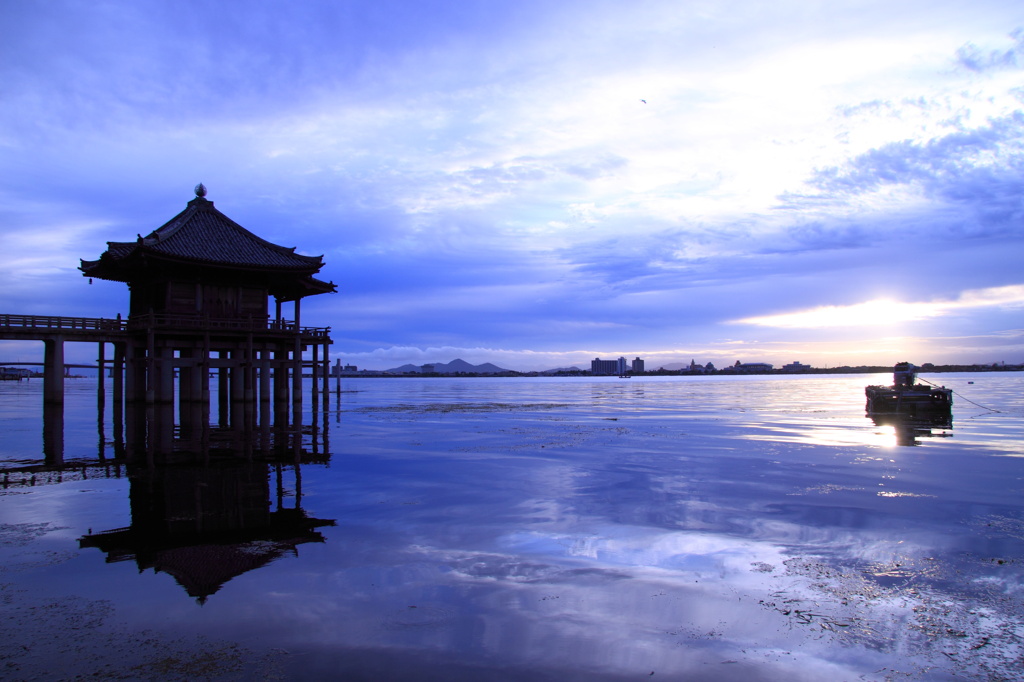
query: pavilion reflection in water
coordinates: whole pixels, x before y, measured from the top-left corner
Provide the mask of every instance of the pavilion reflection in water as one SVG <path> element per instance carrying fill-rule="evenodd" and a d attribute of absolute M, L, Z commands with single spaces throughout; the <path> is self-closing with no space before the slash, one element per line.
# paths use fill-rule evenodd
<path fill-rule="evenodd" d="M 300 544 L 326 541 L 317 528 L 334 525 L 334 521 L 310 517 L 302 507 L 302 466 L 327 463 L 327 424 L 279 430 L 270 427 L 248 431 L 192 424 L 177 425 L 169 408 L 159 415 L 151 409 L 132 416 L 134 439 L 125 442 L 125 469 L 130 482 L 131 526 L 88 534 L 78 540 L 81 548 L 95 547 L 106 553 L 108 562 L 135 561 L 140 571 L 151 569 L 171 575 L 200 604 L 232 578 L 288 555 L 297 556 Z"/>
<path fill-rule="evenodd" d="M 115 431 L 112 441 L 106 438 L 103 402 L 98 412 L 98 455 L 65 458 L 63 409 L 46 410 L 43 428 L 44 459 L 15 462 L 1 468 L 0 487 L 6 490 L 95 479 L 129 479 L 130 527 L 90 532 L 78 540 L 80 548 L 97 548 L 107 554 L 107 562 L 135 561 L 140 571 L 151 569 L 171 575 L 200 604 L 232 578 L 288 555 L 297 556 L 300 544 L 326 541 L 318 529 L 335 525 L 335 521 L 311 517 L 302 507 L 302 468 L 330 462 L 328 410 L 314 395 L 312 418 L 308 423 L 262 421 L 245 428 L 238 424 L 225 427 L 204 422 L 176 421 L 173 405 L 128 409 L 125 429 Z"/>

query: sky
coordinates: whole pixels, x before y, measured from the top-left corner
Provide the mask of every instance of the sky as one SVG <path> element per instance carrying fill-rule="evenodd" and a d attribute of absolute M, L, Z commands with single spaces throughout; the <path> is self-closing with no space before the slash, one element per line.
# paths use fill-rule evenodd
<path fill-rule="evenodd" d="M 184 209 L 200 181 L 219 210 L 263 238 L 325 259 L 320 278 L 337 283 L 339 292 L 303 301 L 302 323 L 333 328 L 331 358 L 369 370 L 461 359 L 524 371 L 588 365 L 593 358 L 643 357 L 651 369 L 668 363 L 802 362 L 814 366 L 1024 362 L 1024 4 L 1017 0 L 841 2 L 523 0 L 236 2 L 58 1 L 0 3 L 0 313 L 108 317 L 128 311 L 125 285 L 82 278 L 78 262 L 97 258 L 110 241 L 127 241 L 153 230 Z M 41 357 L 43 344 L 1 343 L 0 362 Z M 68 360 L 94 358 L 96 350 L 69 343 Z"/>

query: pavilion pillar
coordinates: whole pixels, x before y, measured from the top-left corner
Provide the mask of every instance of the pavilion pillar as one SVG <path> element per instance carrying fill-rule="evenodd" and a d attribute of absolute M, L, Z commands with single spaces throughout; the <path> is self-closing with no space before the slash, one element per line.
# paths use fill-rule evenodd
<path fill-rule="evenodd" d="M 325 340 L 323 346 L 323 380 L 322 391 L 324 394 L 324 405 L 326 410 L 329 403 L 329 381 L 330 377 L 329 340 Z"/>
<path fill-rule="evenodd" d="M 275 351 L 275 356 L 273 382 L 274 386 L 274 405 L 275 425 L 282 426 L 288 422 L 287 409 L 289 398 L 289 370 L 290 364 L 288 351 L 282 341 Z"/>
<path fill-rule="evenodd" d="M 257 407 L 256 403 L 257 385 L 257 366 L 253 336 L 250 332 L 247 338 L 245 352 L 243 373 L 244 381 L 244 393 L 243 397 L 244 407 L 244 428 L 248 439 L 256 425 Z M 251 439 L 246 442 L 251 444 Z"/>
<path fill-rule="evenodd" d="M 155 395 L 157 383 L 156 370 L 156 361 L 155 334 L 152 328 L 149 328 L 147 334 L 147 342 L 144 367 L 145 367 L 145 379 L 143 383 L 145 387 L 145 400 L 146 404 L 153 404 L 155 400 Z"/>
<path fill-rule="evenodd" d="M 130 404 L 137 402 L 139 390 L 137 364 L 136 356 L 137 350 L 134 345 L 127 345 L 125 356 L 125 381 L 124 385 L 126 402 Z"/>
<path fill-rule="evenodd" d="M 230 378 L 230 397 L 231 401 L 230 414 L 230 426 L 236 431 L 242 429 L 244 422 L 244 412 L 246 389 L 245 375 L 246 365 L 243 350 L 237 348 L 230 352 L 231 357 Z"/>
<path fill-rule="evenodd" d="M 125 360 L 125 342 L 116 342 L 113 344 L 112 375 L 113 384 L 112 391 L 112 413 L 114 430 L 115 456 L 119 456 L 119 443 L 123 444 L 124 432 L 124 382 Z"/>
<path fill-rule="evenodd" d="M 220 427 L 227 427 L 229 422 L 230 396 L 229 392 L 230 380 L 230 374 L 229 369 L 225 364 L 229 356 L 229 351 L 221 349 L 218 353 L 219 358 L 217 374 L 218 418 L 218 423 Z"/>
<path fill-rule="evenodd" d="M 315 342 L 312 346 L 313 353 L 312 366 L 311 364 L 313 382 L 312 393 L 314 397 L 319 391 L 319 370 L 322 370 L 319 366 L 319 344 Z"/>
<path fill-rule="evenodd" d="M 295 337 L 294 355 L 292 365 L 292 394 L 291 398 L 293 413 L 292 423 L 297 426 L 301 424 L 302 408 L 302 390 L 303 370 L 302 361 L 303 349 L 301 337 L 297 333 Z"/>
<path fill-rule="evenodd" d="M 150 408 L 150 426 L 152 430 L 149 434 L 149 453 L 154 457 L 167 457 L 174 451 L 174 403 L 167 401 L 162 401 Z M 155 460 L 159 463 L 165 460 Z"/>
<path fill-rule="evenodd" d="M 169 346 L 162 346 L 157 350 L 155 385 L 155 402 L 174 405 L 174 349 Z"/>
<path fill-rule="evenodd" d="M 125 346 L 125 342 L 114 342 L 112 365 L 111 371 L 113 383 L 112 391 L 113 395 L 113 400 L 117 409 L 123 408 L 124 392 Z"/>
<path fill-rule="evenodd" d="M 313 448 L 313 453 L 317 454 L 317 449 L 316 445 L 318 440 L 317 425 L 318 416 L 321 412 L 319 387 L 320 377 L 319 342 L 315 341 L 312 343 L 311 378 L 311 399 L 310 424 L 311 444 Z M 326 411 L 326 404 L 324 408 Z"/>
<path fill-rule="evenodd" d="M 193 374 L 196 370 L 193 358 L 193 348 L 181 348 L 175 364 L 178 376 L 177 387 L 177 407 L 180 431 L 180 437 L 185 441 L 194 435 L 194 379 Z"/>
<path fill-rule="evenodd" d="M 323 413 L 322 422 L 322 442 L 324 454 L 329 456 L 330 452 L 329 438 L 330 426 L 330 416 L 326 408 Z M 340 409 L 339 411 L 339 420 L 340 418 Z"/>
<path fill-rule="evenodd" d="M 253 335 L 250 333 L 247 338 L 244 361 L 244 374 L 245 378 L 244 393 L 244 400 L 247 405 L 251 405 L 255 403 L 256 395 L 256 365 Z"/>
<path fill-rule="evenodd" d="M 54 337 L 44 340 L 44 403 L 57 404 L 63 404 L 64 398 L 64 350 L 62 337 Z"/>
<path fill-rule="evenodd" d="M 195 358 L 195 363 L 191 372 L 190 390 L 192 399 L 191 406 L 191 419 L 198 438 L 203 438 L 209 429 L 210 411 L 209 372 L 209 351 L 205 347 L 199 350 L 200 356 Z"/>
<path fill-rule="evenodd" d="M 146 406 L 140 402 L 129 403 L 126 408 L 125 417 L 125 453 L 128 458 L 138 461 L 138 457 L 145 453 L 148 435 Z"/>
<path fill-rule="evenodd" d="M 271 411 L 272 387 L 271 352 L 268 347 L 269 343 L 263 343 L 259 355 L 259 369 L 258 382 L 259 388 L 258 392 L 259 396 L 258 415 L 256 419 L 260 436 L 259 443 L 261 451 L 265 453 L 269 450 L 271 438 L 272 413 Z"/>
<path fill-rule="evenodd" d="M 271 422 L 271 401 L 272 391 L 271 384 L 272 374 L 270 358 L 271 352 L 265 347 L 260 351 L 259 374 L 259 421 L 261 425 L 269 425 Z"/>
<path fill-rule="evenodd" d="M 191 403 L 195 400 L 194 374 L 197 369 L 194 359 L 194 351 L 190 348 L 181 348 L 177 364 L 178 384 L 178 390 L 177 399 L 180 418 L 184 422 Z"/>
<path fill-rule="evenodd" d="M 301 297 L 294 299 L 295 351 L 294 351 L 292 408 L 293 412 L 293 422 L 297 427 L 302 421 L 302 406 L 303 354 L 304 348 L 301 329 Z"/>

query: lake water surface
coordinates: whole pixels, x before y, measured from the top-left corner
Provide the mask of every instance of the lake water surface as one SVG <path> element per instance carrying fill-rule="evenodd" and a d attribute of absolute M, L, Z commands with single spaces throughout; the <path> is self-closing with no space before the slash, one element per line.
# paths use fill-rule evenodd
<path fill-rule="evenodd" d="M 97 419 L 95 380 L 67 380 L 62 464 L 43 458 L 42 381 L 0 383 L 0 610 L 0 679 L 571 680 L 1023 680 L 1024 670 L 1024 374 L 988 373 L 925 376 L 956 391 L 953 427 L 912 429 L 876 424 L 864 416 L 864 385 L 891 383 L 891 376 L 347 379 L 325 412 L 305 415 L 325 442 L 318 457 L 301 465 L 255 461 L 144 469 L 116 464 L 110 415 Z"/>

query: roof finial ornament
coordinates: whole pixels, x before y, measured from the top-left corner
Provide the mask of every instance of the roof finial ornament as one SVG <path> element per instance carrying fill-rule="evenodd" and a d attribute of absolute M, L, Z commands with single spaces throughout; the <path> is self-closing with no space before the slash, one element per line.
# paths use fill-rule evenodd
<path fill-rule="evenodd" d="M 207 190 L 203 184 L 199 183 L 194 189 L 196 196 L 200 198 L 204 198 L 207 194 Z"/>

